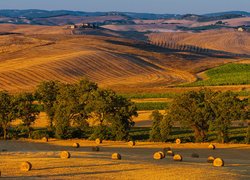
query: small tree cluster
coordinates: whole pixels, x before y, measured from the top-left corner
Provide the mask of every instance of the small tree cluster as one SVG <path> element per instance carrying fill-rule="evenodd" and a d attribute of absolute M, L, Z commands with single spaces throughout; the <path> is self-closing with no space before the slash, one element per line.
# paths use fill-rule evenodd
<path fill-rule="evenodd" d="M 183 127 L 189 127 L 193 129 L 196 141 L 207 141 L 207 133 L 209 129 L 213 129 L 217 131 L 217 135 L 218 141 L 223 143 L 228 142 L 229 138 L 228 130 L 233 120 L 247 119 L 247 113 L 246 106 L 247 108 L 247 103 L 246 99 L 240 100 L 234 93 L 230 92 L 213 92 L 207 89 L 203 89 L 197 92 L 191 91 L 183 94 L 176 98 L 172 104 L 166 116 L 170 119 L 175 122 L 179 122 Z"/>
<path fill-rule="evenodd" d="M 110 90 L 105 90 L 98 88 L 97 84 L 94 83 L 87 80 L 82 80 L 78 83 L 74 84 L 64 84 L 56 82 L 43 82 L 38 88 L 36 94 L 44 104 L 46 112 L 50 115 L 50 125 L 54 126 L 56 137 L 61 138 L 67 138 L 70 132 L 72 126 L 76 127 L 81 133 L 84 133 L 85 128 L 89 126 L 91 121 L 95 120 L 93 136 L 107 138 L 106 134 L 108 129 L 109 138 L 120 140 L 128 139 L 128 133 L 130 129 L 134 124 L 132 120 L 132 116 L 137 116 L 136 106 L 132 102 Z M 53 90 L 49 91 L 47 89 L 48 85 Z"/>
<path fill-rule="evenodd" d="M 151 115 L 151 120 L 152 118 L 153 122 L 152 128 L 150 132 L 150 140 L 153 141 L 160 141 L 165 142 L 169 139 L 169 135 L 171 131 L 172 125 L 171 121 L 168 117 L 163 115 L 157 110 L 154 110 Z"/>
<path fill-rule="evenodd" d="M 3 132 L 3 138 L 7 140 L 8 130 L 10 127 L 12 121 L 16 120 L 18 118 L 23 121 L 22 122 L 22 126 L 23 126 L 27 129 L 29 137 L 32 131 L 31 125 L 32 125 L 36 119 L 39 112 L 38 105 L 34 103 L 34 95 L 31 93 L 23 93 L 16 95 L 9 94 L 9 93 L 5 91 L 1 91 L 0 94 L 0 127 L 2 128 Z"/>

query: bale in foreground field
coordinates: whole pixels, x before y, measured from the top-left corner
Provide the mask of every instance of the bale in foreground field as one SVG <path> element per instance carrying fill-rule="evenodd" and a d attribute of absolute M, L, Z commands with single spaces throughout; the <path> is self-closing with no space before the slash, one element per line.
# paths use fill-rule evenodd
<path fill-rule="evenodd" d="M 212 156 L 209 156 L 207 160 L 208 163 L 214 163 L 212 162 L 216 159 Z"/>
<path fill-rule="evenodd" d="M 199 154 L 195 153 L 193 153 L 192 152 L 191 157 L 195 158 L 199 158 Z"/>
<path fill-rule="evenodd" d="M 224 166 L 224 160 L 220 158 L 216 158 L 213 162 L 213 166 L 217 167 L 221 167 Z"/>
<path fill-rule="evenodd" d="M 118 153 L 113 153 L 111 157 L 113 160 L 121 160 L 121 155 Z"/>
<path fill-rule="evenodd" d="M 176 144 L 181 144 L 181 139 L 176 139 Z"/>
<path fill-rule="evenodd" d="M 78 143 L 73 143 L 72 147 L 77 148 L 81 147 L 80 146 L 80 144 Z"/>
<path fill-rule="evenodd" d="M 92 146 L 92 151 L 96 152 L 100 151 L 100 148 L 98 146 L 94 146 L 93 148 Z"/>
<path fill-rule="evenodd" d="M 32 164 L 30 162 L 26 161 L 22 163 L 20 167 L 20 170 L 23 171 L 27 172 L 31 170 L 32 166 Z"/>
<path fill-rule="evenodd" d="M 156 152 L 155 154 L 154 152 L 153 158 L 157 160 L 162 159 L 163 159 L 163 154 L 160 152 Z"/>
<path fill-rule="evenodd" d="M 48 138 L 47 137 L 43 137 L 42 140 L 44 142 L 48 142 Z"/>
<path fill-rule="evenodd" d="M 63 151 L 60 153 L 60 157 L 63 159 L 67 159 L 70 158 L 71 155 L 70 154 L 68 151 Z"/>
<path fill-rule="evenodd" d="M 182 161 L 183 159 L 181 155 L 177 154 L 173 156 L 173 160 L 176 161 Z"/>
<path fill-rule="evenodd" d="M 129 140 L 128 145 L 132 147 L 135 146 L 135 141 L 130 141 Z"/>
<path fill-rule="evenodd" d="M 209 144 L 208 148 L 214 150 L 215 149 L 215 145 L 211 144 Z"/>
<path fill-rule="evenodd" d="M 102 144 L 102 139 L 98 138 L 95 140 L 96 144 Z"/>
<path fill-rule="evenodd" d="M 167 153 L 167 156 L 174 156 L 174 152 L 172 150 L 168 150 L 170 151 L 167 151 L 166 155 Z"/>

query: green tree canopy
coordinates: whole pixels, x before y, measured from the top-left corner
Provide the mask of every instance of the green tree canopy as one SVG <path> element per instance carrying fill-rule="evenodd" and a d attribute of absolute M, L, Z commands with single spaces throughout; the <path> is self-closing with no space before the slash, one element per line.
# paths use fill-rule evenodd
<path fill-rule="evenodd" d="M 45 81 L 39 84 L 36 89 L 35 95 L 38 100 L 43 103 L 44 107 L 44 109 L 49 119 L 49 125 L 51 129 L 53 126 L 53 121 L 55 113 L 55 109 L 54 107 L 56 99 L 57 96 L 60 88 L 60 82 L 58 81 L 54 81 L 50 80 L 52 81 Z"/>
<path fill-rule="evenodd" d="M 5 91 L 1 91 L 0 94 L 0 124 L 3 130 L 4 136 L 5 141 L 7 138 L 7 134 L 8 126 L 9 128 L 11 122 L 16 119 L 18 115 L 17 102 L 16 97 L 13 95 L 12 95 Z"/>
<path fill-rule="evenodd" d="M 34 123 L 37 117 L 40 112 L 38 109 L 38 108 L 37 104 L 34 103 L 35 99 L 35 98 L 32 93 L 22 93 L 17 96 L 18 108 L 18 119 L 19 117 L 22 121 L 24 126 L 25 126 L 28 128 L 29 138 L 31 134 L 31 127 L 32 123 Z"/>

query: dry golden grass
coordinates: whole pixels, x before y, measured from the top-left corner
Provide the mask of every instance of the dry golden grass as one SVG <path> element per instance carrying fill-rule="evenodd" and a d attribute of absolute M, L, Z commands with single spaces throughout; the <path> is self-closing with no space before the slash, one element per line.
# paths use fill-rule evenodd
<path fill-rule="evenodd" d="M 211 152 L 207 148 L 208 144 L 193 144 L 195 143 L 177 145 L 173 144 L 143 142 L 137 143 L 136 149 L 128 147 L 126 142 L 112 142 L 104 141 L 100 153 L 92 152 L 90 147 L 96 144 L 94 141 L 79 141 L 81 148 L 75 149 L 71 147 L 74 140 L 61 141 L 57 140 L 53 140 L 48 143 L 42 143 L 39 141 L 0 141 L 0 147 L 8 150 L 8 152 L 1 152 L 1 158 L 0 169 L 4 178 L 21 179 L 33 179 L 37 178 L 48 179 L 121 179 L 209 179 L 248 179 L 250 176 L 250 160 L 249 158 L 250 146 L 233 144 L 228 145 L 220 144 L 216 144 L 218 148 L 215 153 L 216 157 L 223 157 L 225 164 L 225 168 L 216 168 L 206 162 L 208 156 Z M 170 156 L 160 161 L 156 161 L 152 158 L 152 154 L 167 145 L 170 146 L 184 157 L 183 162 L 174 162 Z M 29 172 L 22 172 L 16 164 L 20 164 L 24 161 L 28 161 L 32 163 L 32 170 Z M 70 152 L 72 156 L 70 159 L 60 159 L 59 155 L 62 149 Z M 114 152 L 118 152 L 122 154 L 122 160 L 118 161 L 112 161 L 110 157 Z M 194 150 L 200 154 L 200 158 L 191 158 L 190 155 Z"/>

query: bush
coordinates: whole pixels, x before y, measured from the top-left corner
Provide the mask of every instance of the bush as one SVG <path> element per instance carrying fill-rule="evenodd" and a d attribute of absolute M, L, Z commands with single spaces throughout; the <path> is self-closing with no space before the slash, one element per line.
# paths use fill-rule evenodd
<path fill-rule="evenodd" d="M 109 127 L 105 126 L 97 126 L 93 128 L 93 132 L 89 138 L 90 140 L 94 140 L 98 138 L 104 140 L 113 140 L 114 138 L 113 136 L 112 138 L 111 129 Z"/>
<path fill-rule="evenodd" d="M 18 132 L 18 135 L 19 137 L 28 138 L 29 134 L 29 128 L 28 127 L 21 124 L 22 125 L 16 126 L 15 130 L 17 134 Z"/>
<path fill-rule="evenodd" d="M 49 131 L 45 129 L 43 130 L 36 130 L 31 133 L 31 138 L 34 139 L 42 139 L 43 137 L 47 137 L 47 138 L 51 137 L 55 136 L 54 135 L 53 131 Z"/>

